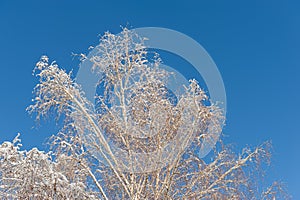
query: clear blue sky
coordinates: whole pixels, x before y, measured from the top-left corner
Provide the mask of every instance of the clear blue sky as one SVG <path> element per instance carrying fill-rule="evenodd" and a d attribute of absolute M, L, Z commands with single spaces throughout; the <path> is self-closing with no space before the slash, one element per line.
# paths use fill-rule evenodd
<path fill-rule="evenodd" d="M 30 104 L 32 95 L 31 91 L 37 81 L 31 74 L 35 63 L 43 53 L 56 60 L 66 70 L 77 69 L 78 62 L 71 57 L 71 52 L 79 53 L 86 52 L 89 45 L 96 45 L 98 40 L 97 36 L 107 30 L 118 33 L 121 25 L 136 27 L 154 26 L 170 28 L 185 33 L 203 45 L 217 64 L 224 80 L 228 100 L 227 125 L 224 130 L 227 142 L 235 144 L 237 150 L 248 144 L 253 147 L 271 138 L 274 146 L 273 164 L 268 174 L 272 178 L 282 180 L 288 184 L 288 188 L 295 199 L 300 199 L 300 157 L 299 153 L 300 135 L 299 127 L 300 121 L 300 14 L 300 4 L 297 0 L 285 1 L 274 0 L 264 1 L 255 0 L 249 1 L 204 1 L 200 0 L 190 1 L 129 1 L 60 1 L 56 0 L 42 1 L 26 1 L 0 0 L 0 89 L 1 93 L 0 106 L 0 142 L 13 139 L 17 132 L 21 132 L 24 148 L 28 149 L 35 146 L 43 149 L 42 143 L 46 137 L 55 132 L 53 121 L 37 129 L 31 129 L 35 124 L 33 119 L 25 112 L 25 108 Z"/>

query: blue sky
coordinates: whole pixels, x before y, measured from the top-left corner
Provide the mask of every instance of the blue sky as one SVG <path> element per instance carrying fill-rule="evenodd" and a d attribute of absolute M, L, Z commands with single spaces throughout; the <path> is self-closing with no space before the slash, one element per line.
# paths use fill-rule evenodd
<path fill-rule="evenodd" d="M 264 141 L 271 139 L 274 147 L 273 163 L 267 175 L 271 178 L 282 180 L 288 184 L 289 190 L 295 199 L 300 199 L 300 174 L 299 170 L 300 158 L 298 149 L 300 138 L 299 126 L 300 122 L 300 70 L 299 66 L 300 62 L 300 3 L 296 1 L 220 1 L 158 1 L 154 0 L 145 2 L 139 1 L 37 1 L 24 1 L 4 0 L 0 2 L 0 89 L 1 93 L 0 106 L 0 142 L 13 139 L 17 133 L 21 131 L 24 148 L 28 149 L 37 146 L 43 149 L 42 144 L 45 138 L 55 132 L 54 121 L 39 128 L 32 128 L 35 124 L 34 120 L 24 111 L 31 102 L 32 90 L 37 81 L 32 75 L 32 69 L 41 55 L 46 54 L 67 70 L 78 70 L 78 61 L 72 58 L 71 53 L 87 52 L 87 48 L 91 45 L 97 45 L 99 35 L 108 30 L 115 33 L 120 32 L 120 25 L 128 25 L 134 28 L 152 26 L 170 28 L 186 34 L 200 43 L 209 53 L 216 63 L 222 75 L 226 89 L 228 108 L 226 126 L 224 130 L 226 142 L 234 144 L 237 151 L 246 145 L 253 146 L 258 145 Z"/>

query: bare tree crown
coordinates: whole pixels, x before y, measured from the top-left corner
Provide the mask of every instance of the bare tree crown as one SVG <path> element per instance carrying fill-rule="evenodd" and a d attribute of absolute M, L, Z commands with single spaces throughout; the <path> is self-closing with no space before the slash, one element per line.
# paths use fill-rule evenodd
<path fill-rule="evenodd" d="M 158 54 L 152 52 L 144 45 L 144 38 L 125 28 L 118 36 L 108 32 L 101 37 L 99 46 L 93 50 L 96 54 L 88 59 L 93 63 L 93 71 L 101 76 L 98 85 L 100 91 L 95 98 L 96 106 L 86 98 L 81 88 L 66 71 L 60 69 L 55 62 L 49 62 L 48 56 L 42 56 L 34 71 L 40 81 L 34 89 L 35 97 L 32 105 L 28 107 L 28 111 L 36 116 L 37 120 L 52 114 L 64 120 L 64 124 L 60 132 L 50 138 L 51 151 L 47 153 L 34 149 L 27 151 L 20 150 L 20 142 L 17 136 L 13 143 L 5 141 L 0 147 L 0 198 L 5 199 L 261 199 L 288 198 L 279 183 L 275 183 L 266 190 L 257 189 L 257 182 L 248 175 L 258 175 L 257 170 L 262 163 L 269 163 L 270 155 L 267 143 L 253 150 L 245 149 L 240 155 L 236 155 L 226 147 L 216 148 L 210 162 L 199 157 L 199 155 L 204 139 L 216 140 L 216 133 L 220 132 L 225 121 L 221 109 L 213 103 L 205 104 L 209 99 L 196 80 L 191 80 L 184 93 L 178 97 L 167 88 L 168 78 L 173 74 L 160 68 L 161 59 Z"/>

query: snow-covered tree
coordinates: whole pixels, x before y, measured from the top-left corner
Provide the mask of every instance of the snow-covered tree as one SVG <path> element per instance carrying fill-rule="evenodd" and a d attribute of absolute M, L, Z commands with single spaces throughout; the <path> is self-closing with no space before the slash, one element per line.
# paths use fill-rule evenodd
<path fill-rule="evenodd" d="M 5 199 L 267 199 L 288 198 L 280 183 L 275 183 L 264 191 L 259 179 L 263 163 L 269 164 L 270 153 L 268 142 L 252 150 L 244 149 L 242 153 L 237 155 L 220 143 L 210 158 L 203 159 L 198 156 L 204 141 L 215 141 L 217 133 L 221 131 L 225 119 L 220 108 L 212 103 L 208 104 L 208 97 L 195 80 L 191 80 L 183 95 L 175 99 L 166 87 L 170 73 L 158 67 L 161 61 L 158 55 L 147 50 L 143 39 L 125 27 L 119 36 L 108 32 L 101 38 L 97 53 L 89 59 L 93 64 L 93 72 L 101 74 L 101 78 L 98 84 L 100 91 L 96 97 L 97 104 L 96 108 L 86 97 L 80 86 L 72 79 L 70 74 L 59 68 L 55 62 L 50 63 L 48 57 L 42 56 L 34 71 L 40 81 L 34 89 L 35 95 L 34 102 L 27 110 L 34 114 L 38 120 L 49 115 L 54 115 L 65 122 L 61 131 L 50 139 L 51 149 L 47 154 L 35 148 L 29 151 L 20 150 L 19 136 L 12 142 L 4 142 L 0 147 L 0 198 Z"/>

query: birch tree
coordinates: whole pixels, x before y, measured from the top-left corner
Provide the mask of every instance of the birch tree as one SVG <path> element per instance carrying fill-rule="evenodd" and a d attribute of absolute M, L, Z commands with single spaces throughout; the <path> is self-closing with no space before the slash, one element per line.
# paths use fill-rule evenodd
<path fill-rule="evenodd" d="M 208 103 L 209 99 L 196 80 L 191 80 L 184 93 L 174 100 L 167 87 L 168 77 L 172 75 L 159 67 L 161 60 L 157 54 L 149 51 L 144 44 L 144 39 L 125 28 L 119 36 L 107 32 L 101 37 L 99 47 L 95 50 L 99 52 L 89 60 L 93 63 L 93 73 L 102 74 L 98 86 L 102 90 L 95 97 L 97 106 L 88 100 L 80 86 L 71 78 L 71 74 L 62 69 L 54 62 L 50 62 L 48 56 L 42 56 L 33 72 L 40 81 L 34 89 L 35 98 L 27 110 L 39 120 L 52 116 L 64 122 L 60 132 L 50 138 L 50 152 L 42 152 L 35 148 L 29 151 L 20 150 L 19 136 L 12 142 L 4 142 L 0 147 L 0 197 L 4 199 L 278 199 L 289 198 L 281 184 L 276 182 L 268 188 L 263 189 L 259 181 L 264 164 L 269 165 L 270 159 L 269 142 L 252 149 L 245 149 L 237 155 L 221 143 L 215 148 L 213 155 L 203 159 L 198 156 L 203 140 L 209 138 L 214 142 L 217 132 L 221 131 L 225 120 L 221 109 L 212 102 Z"/>

